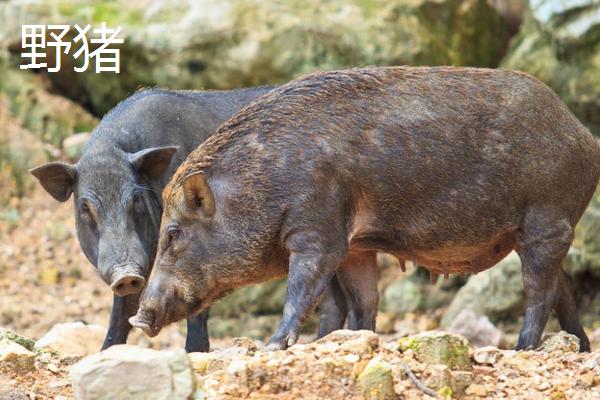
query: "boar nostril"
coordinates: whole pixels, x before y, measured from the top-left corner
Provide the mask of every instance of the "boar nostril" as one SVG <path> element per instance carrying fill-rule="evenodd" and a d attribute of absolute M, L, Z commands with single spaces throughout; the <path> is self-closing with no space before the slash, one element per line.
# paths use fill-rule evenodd
<path fill-rule="evenodd" d="M 139 293 L 142 289 L 145 283 L 145 279 L 141 276 L 137 275 L 126 275 L 121 277 L 111 285 L 112 290 L 119 296 L 127 296 L 127 295 Z"/>

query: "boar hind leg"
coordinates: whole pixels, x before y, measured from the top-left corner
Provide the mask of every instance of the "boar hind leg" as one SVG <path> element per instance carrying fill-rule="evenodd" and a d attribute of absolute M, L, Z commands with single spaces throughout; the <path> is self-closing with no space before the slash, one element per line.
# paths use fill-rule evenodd
<path fill-rule="evenodd" d="M 108 331 L 101 349 L 104 350 L 113 345 L 126 343 L 128 335 L 132 327 L 128 321 L 130 317 L 136 314 L 139 304 L 139 295 L 130 295 L 123 297 L 114 295 L 113 300 L 113 306 L 111 312 Z"/>
<path fill-rule="evenodd" d="M 567 221 L 539 211 L 533 211 L 527 215 L 518 234 L 518 252 L 522 262 L 523 278 L 526 300 L 525 321 L 520 333 L 516 349 L 532 349 L 538 346 L 544 328 L 551 312 L 559 300 L 560 284 L 562 273 L 561 265 L 573 238 L 573 229 Z"/>
<path fill-rule="evenodd" d="M 349 312 L 348 315 L 348 328 L 352 330 L 375 330 L 375 321 L 377 312 L 378 298 L 378 292 L 377 285 L 378 279 L 376 252 L 351 252 L 341 265 L 336 274 L 345 297 Z"/>
<path fill-rule="evenodd" d="M 583 329 L 578 317 L 578 313 L 573 295 L 570 277 L 563 271 L 561 271 L 559 286 L 559 290 L 558 299 L 555 307 L 555 311 L 560 323 L 561 328 L 567 332 L 576 336 L 580 339 L 580 352 L 590 352 L 591 350 L 589 340 Z"/>
<path fill-rule="evenodd" d="M 319 311 L 320 321 L 317 338 L 320 338 L 336 330 L 343 328 L 348 312 L 345 298 L 336 276 L 334 276 L 331 280 L 329 285 L 323 297 L 319 306 Z"/>
<path fill-rule="evenodd" d="M 268 343 L 267 350 L 284 349 L 296 343 L 303 323 L 314 308 L 327 287 L 336 270 L 345 257 L 347 250 L 347 242 L 341 241 L 336 242 L 331 240 L 327 240 L 321 235 L 312 233 L 296 233 L 287 242 L 287 246 L 290 252 L 288 278 L 288 283 L 282 318 L 277 330 Z"/>
<path fill-rule="evenodd" d="M 187 319 L 187 333 L 185 347 L 186 352 L 190 353 L 193 352 L 209 352 L 209 342 L 207 322 L 209 313 L 208 309 L 198 315 Z"/>

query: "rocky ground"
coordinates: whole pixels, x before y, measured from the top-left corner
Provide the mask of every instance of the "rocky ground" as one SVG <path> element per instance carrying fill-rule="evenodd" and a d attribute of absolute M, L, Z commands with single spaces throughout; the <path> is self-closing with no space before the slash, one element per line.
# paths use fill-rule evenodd
<path fill-rule="evenodd" d="M 262 352 L 258 343 L 246 338 L 231 339 L 212 352 L 186 354 L 182 349 L 158 351 L 124 344 L 84 358 L 61 354 L 47 348 L 34 347 L 34 342 L 5 331 L 0 331 L 0 399 L 67 399 L 75 395 L 80 399 L 117 398 L 147 399 L 238 399 L 242 398 L 279 399 L 312 398 L 347 399 L 496 398 L 519 399 L 591 399 L 600 397 L 600 353 L 578 353 L 578 339 L 564 333 L 547 335 L 540 349 L 533 351 L 500 350 L 494 347 L 472 348 L 464 337 L 439 331 L 429 331 L 399 338 L 382 336 L 366 331 L 353 332 L 341 330 L 315 342 L 294 345 L 286 351 Z"/>

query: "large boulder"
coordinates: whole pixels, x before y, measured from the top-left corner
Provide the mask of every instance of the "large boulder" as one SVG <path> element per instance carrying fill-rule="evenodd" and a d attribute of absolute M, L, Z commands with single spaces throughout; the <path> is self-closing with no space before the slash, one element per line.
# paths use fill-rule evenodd
<path fill-rule="evenodd" d="M 103 20 L 110 27 L 122 26 L 125 42 L 121 47 L 121 74 L 94 73 L 93 68 L 84 73 L 74 73 L 72 56 L 63 56 L 61 73 L 47 74 L 58 90 L 101 115 L 139 86 L 164 85 L 174 88 L 226 88 L 284 82 L 307 72 L 361 65 L 424 64 L 440 64 L 494 66 L 499 62 L 508 41 L 508 29 L 503 19 L 487 0 L 384 0 L 337 2 L 314 0 L 309 1 L 209 0 L 194 2 L 177 2 L 173 0 L 136 0 L 92 3 L 82 0 L 63 0 L 52 3 L 52 13 L 48 13 L 48 1 L 39 0 L 24 2 L 10 1 L 3 5 L 5 15 L 11 16 L 0 30 L 0 46 L 6 42 L 16 56 L 20 53 L 20 26 L 24 23 L 70 23 L 98 25 Z"/>
<path fill-rule="evenodd" d="M 503 67 L 529 72 L 547 83 L 555 90 L 574 112 L 596 135 L 600 135 L 600 61 L 600 3 L 595 0 L 529 0 L 530 7 L 525 15 L 521 31 L 511 44 L 509 52 L 502 63 Z"/>
<path fill-rule="evenodd" d="M 72 367 L 70 371 L 74 395 L 79 399 L 114 399 L 118 398 L 137 399 L 188 399 L 194 390 L 193 375 L 187 355 L 184 350 L 164 351 L 149 350 L 127 345 L 111 346 L 108 350 L 86 357 Z"/>

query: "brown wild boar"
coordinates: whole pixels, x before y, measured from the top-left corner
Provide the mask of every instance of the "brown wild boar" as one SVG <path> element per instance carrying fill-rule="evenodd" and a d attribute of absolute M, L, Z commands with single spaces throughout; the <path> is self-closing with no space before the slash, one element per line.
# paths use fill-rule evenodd
<path fill-rule="evenodd" d="M 405 260 L 414 260 L 435 274 L 483 271 L 495 265 L 514 248 L 521 258 L 527 299 L 524 324 L 518 340 L 517 349 L 536 348 L 551 311 L 555 311 L 563 329 L 580 337 L 582 351 L 591 347 L 579 321 L 570 282 L 561 265 L 573 239 L 573 232 L 597 185 L 600 168 L 600 148 L 592 136 L 548 86 L 525 74 L 502 70 L 438 67 L 390 67 L 386 68 L 360 68 L 309 75 L 278 88 L 244 108 L 218 129 L 217 133 L 191 153 L 172 178 L 163 194 L 165 209 L 161 223 L 158 255 L 138 312 L 130 322 L 153 336 L 166 324 L 197 313 L 235 288 L 287 275 L 289 280 L 281 324 L 270 340 L 270 348 L 284 348 L 296 342 L 300 328 L 335 273 L 343 290 L 350 310 L 349 329 L 374 329 L 377 301 L 376 270 L 371 264 L 345 263 L 346 257 L 383 251 Z"/>

